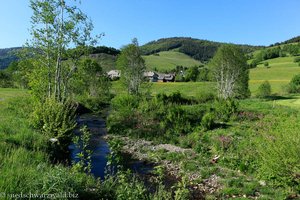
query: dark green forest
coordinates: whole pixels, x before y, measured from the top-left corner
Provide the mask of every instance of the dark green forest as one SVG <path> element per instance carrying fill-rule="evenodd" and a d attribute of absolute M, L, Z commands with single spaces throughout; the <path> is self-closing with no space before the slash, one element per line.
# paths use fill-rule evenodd
<path fill-rule="evenodd" d="M 186 54 L 197 60 L 204 62 L 206 62 L 210 60 L 214 55 L 217 49 L 224 43 L 205 40 L 198 39 L 187 37 L 175 37 L 171 38 L 164 38 L 154 41 L 148 43 L 140 47 L 144 55 L 148 55 L 160 52 L 161 51 L 177 50 L 182 53 Z M 249 53 L 259 49 L 263 48 L 263 46 L 239 45 L 238 45 L 242 50 L 245 53 Z"/>

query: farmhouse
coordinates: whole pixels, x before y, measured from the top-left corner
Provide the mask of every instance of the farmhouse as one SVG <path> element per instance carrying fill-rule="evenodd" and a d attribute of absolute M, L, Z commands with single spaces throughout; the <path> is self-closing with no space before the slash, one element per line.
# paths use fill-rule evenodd
<path fill-rule="evenodd" d="M 107 72 L 108 77 L 111 79 L 115 79 L 120 78 L 121 74 L 120 70 L 109 70 L 111 71 Z"/>
<path fill-rule="evenodd" d="M 159 74 L 158 78 L 158 82 L 174 82 L 175 80 L 175 74 Z"/>
<path fill-rule="evenodd" d="M 157 82 L 158 80 L 159 75 L 155 72 L 151 71 L 147 71 L 149 72 L 144 72 L 144 77 L 150 81 L 151 82 Z"/>

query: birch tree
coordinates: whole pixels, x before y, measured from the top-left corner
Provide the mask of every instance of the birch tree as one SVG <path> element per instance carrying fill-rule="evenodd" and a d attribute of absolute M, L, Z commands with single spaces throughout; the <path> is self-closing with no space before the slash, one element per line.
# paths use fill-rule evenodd
<path fill-rule="evenodd" d="M 76 69 L 76 65 L 85 48 L 76 48 L 79 47 L 84 47 L 88 45 L 93 45 L 96 41 L 91 35 L 93 25 L 86 15 L 78 8 L 79 2 L 75 0 L 67 1 L 69 3 L 73 3 L 73 5 L 68 5 L 65 0 L 30 0 L 30 8 L 33 10 L 33 14 L 31 18 L 31 31 L 32 39 L 28 42 L 29 56 L 35 58 L 36 62 L 36 70 L 44 72 L 43 73 L 39 73 L 41 77 L 33 77 L 43 79 L 45 84 L 40 86 L 45 94 L 38 94 L 40 98 L 49 97 L 53 97 L 59 101 L 63 101 L 68 95 L 68 81 L 72 74 Z M 71 55 L 66 52 L 70 48 L 75 48 L 83 50 L 79 53 L 77 52 Z"/>
<path fill-rule="evenodd" d="M 246 59 L 241 50 L 237 46 L 231 45 L 222 45 L 218 50 L 215 55 L 210 64 L 212 67 L 212 72 L 217 84 L 218 97 L 223 99 L 234 98 L 232 97 L 244 98 L 250 96 L 250 92 L 248 87 L 249 73 L 247 67 Z"/>
<path fill-rule="evenodd" d="M 133 38 L 132 44 L 130 44 L 124 47 L 121 52 L 120 56 L 118 57 L 117 64 L 118 68 L 121 69 L 121 79 L 124 85 L 127 87 L 128 93 L 137 95 L 139 92 L 140 87 L 144 80 L 144 73 L 146 68 L 145 66 L 145 62 L 141 55 L 137 40 Z"/>

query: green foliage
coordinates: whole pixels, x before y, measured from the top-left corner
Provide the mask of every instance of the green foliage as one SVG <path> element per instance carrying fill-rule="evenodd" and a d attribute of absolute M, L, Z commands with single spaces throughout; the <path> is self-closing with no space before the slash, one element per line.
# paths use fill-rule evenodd
<path fill-rule="evenodd" d="M 188 99 L 183 97 L 181 93 L 178 91 L 172 93 L 169 95 L 164 94 L 166 93 L 160 93 L 156 95 L 156 98 L 159 100 L 157 101 L 161 101 L 165 104 L 187 104 L 191 103 L 191 100 Z"/>
<path fill-rule="evenodd" d="M 271 86 L 269 82 L 268 81 L 264 81 L 259 87 L 259 89 L 258 87 L 257 97 L 261 98 L 265 98 L 271 95 Z"/>
<path fill-rule="evenodd" d="M 112 101 L 112 107 L 113 109 L 108 120 L 108 129 L 109 133 L 127 135 L 152 139 L 157 140 L 170 141 L 174 143 L 178 143 L 178 136 L 187 134 L 192 131 L 192 126 L 199 124 L 206 109 L 201 106 L 189 109 L 181 105 L 186 99 L 183 100 L 180 93 L 175 93 L 169 96 L 163 94 L 151 99 L 144 97 L 139 98 L 131 95 L 117 95 Z"/>
<path fill-rule="evenodd" d="M 258 61 L 254 59 L 254 61 L 253 59 L 249 65 L 250 70 L 252 68 L 256 68 L 259 63 Z"/>
<path fill-rule="evenodd" d="M 216 98 L 215 94 L 211 92 L 204 92 L 200 93 L 200 94 L 195 97 L 197 98 L 195 98 L 198 103 L 204 103 L 212 101 Z"/>
<path fill-rule="evenodd" d="M 32 122 L 35 127 L 41 129 L 45 135 L 50 141 L 50 137 L 51 138 L 56 140 L 52 142 L 49 141 L 49 149 L 51 157 L 54 161 L 59 160 L 64 160 L 69 153 L 68 146 L 72 139 L 72 132 L 76 125 L 75 118 L 75 109 L 73 105 L 69 102 L 61 103 L 52 98 L 48 98 L 43 104 L 37 104 L 34 111 L 33 116 L 33 120 Z"/>
<path fill-rule="evenodd" d="M 269 63 L 268 62 L 264 62 L 264 66 L 267 67 L 269 66 Z"/>
<path fill-rule="evenodd" d="M 137 95 L 140 91 L 139 92 L 142 82 L 143 84 L 144 78 L 144 73 L 146 68 L 144 59 L 141 57 L 141 53 L 137 43 L 138 42 L 133 40 L 133 43 L 128 45 L 123 48 L 120 55 L 117 60 L 117 65 L 118 67 L 121 71 L 121 79 L 124 85 L 127 89 L 128 93 Z"/>
<path fill-rule="evenodd" d="M 116 49 L 112 47 L 100 46 L 96 46 L 98 47 L 89 47 L 89 50 L 90 54 L 98 54 L 103 53 L 111 55 L 114 55 L 115 56 L 120 54 L 120 50 Z"/>
<path fill-rule="evenodd" d="M 224 100 L 220 99 L 222 100 L 215 101 L 214 106 L 213 104 L 214 111 L 215 109 L 216 120 L 218 120 L 222 122 L 226 122 L 237 112 L 238 108 L 238 101 L 237 101 L 233 99 Z"/>
<path fill-rule="evenodd" d="M 126 94 L 122 95 L 119 95 L 112 99 L 111 105 L 112 107 L 112 111 L 108 119 L 108 131 L 112 133 L 117 133 L 126 135 L 126 132 L 127 128 L 132 129 L 134 128 L 137 123 L 137 116 L 135 115 L 137 107 L 139 106 L 139 97 L 127 94 Z"/>
<path fill-rule="evenodd" d="M 214 123 L 215 119 L 215 114 L 210 112 L 207 112 L 203 117 L 201 121 L 201 125 L 204 130 L 209 130 L 214 126 L 215 122 Z"/>
<path fill-rule="evenodd" d="M 193 81 L 193 82 L 197 81 L 198 77 L 200 73 L 199 68 L 198 66 L 194 66 L 189 68 L 188 68 L 185 73 L 186 73 L 185 76 L 185 81 Z"/>
<path fill-rule="evenodd" d="M 215 55 L 210 64 L 212 67 L 213 74 L 215 79 L 217 83 L 217 90 L 219 98 L 223 98 L 224 99 L 236 97 L 241 98 L 245 98 L 250 96 L 250 91 L 248 87 L 249 73 L 247 67 L 246 59 L 241 50 L 237 47 L 233 45 L 222 45 L 218 50 Z"/>
<path fill-rule="evenodd" d="M 262 61 L 275 58 L 280 57 L 281 48 L 279 47 L 275 48 L 271 48 L 265 49 L 260 51 L 259 54 L 256 55 L 254 59 L 257 63 Z"/>
<path fill-rule="evenodd" d="M 295 57 L 294 60 L 295 64 L 296 63 L 300 62 L 300 57 Z"/>
<path fill-rule="evenodd" d="M 79 161 L 73 165 L 73 169 L 79 171 L 77 172 L 82 172 L 90 174 L 91 172 L 91 158 L 92 152 L 89 148 L 90 138 L 91 140 L 91 134 L 87 127 L 88 126 L 84 126 L 80 129 L 81 135 L 79 136 L 75 136 L 73 139 L 73 141 L 76 146 L 80 151 L 77 155 L 77 156 L 79 159 Z"/>
<path fill-rule="evenodd" d="M 298 86 L 300 85 L 300 74 L 296 74 L 298 75 L 295 75 L 292 79 L 290 83 L 295 85 Z"/>
<path fill-rule="evenodd" d="M 61 165 L 53 165 L 48 158 L 47 148 L 49 144 L 49 138 L 39 132 L 31 128 L 29 121 L 30 117 L 30 113 L 34 109 L 32 105 L 32 100 L 24 91 L 11 89 L 11 91 L 0 90 L 0 96 L 6 99 L 0 102 L 0 157 L 1 161 L 0 176 L 0 190 L 7 194 L 50 194 L 63 194 L 67 191 L 79 198 L 86 199 L 101 199 L 104 195 L 103 187 L 100 187 L 100 182 L 92 177 L 85 174 L 76 172 L 65 166 Z M 15 199 L 17 198 L 7 196 L 5 199 Z"/>
<path fill-rule="evenodd" d="M 0 87 L 3 88 L 12 87 L 13 83 L 12 85 L 12 78 L 10 74 L 2 70 L 0 70 Z"/>
<path fill-rule="evenodd" d="M 168 51 L 177 49 L 180 52 L 190 56 L 195 59 L 203 62 L 207 61 L 213 57 L 217 49 L 222 43 L 214 42 L 206 40 L 201 40 L 192 38 L 178 37 L 175 37 L 171 38 L 163 38 L 156 41 L 153 41 L 146 44 L 141 47 L 143 54 L 148 55 L 163 51 Z M 257 46 L 242 45 L 238 45 L 243 49 L 243 51 L 248 53 L 254 50 L 259 49 L 261 48 Z"/>
<path fill-rule="evenodd" d="M 36 92 L 37 98 L 43 101 L 47 96 L 49 98 L 53 96 L 57 101 L 64 101 L 70 96 L 69 91 L 69 82 L 71 77 L 76 69 L 79 58 L 83 55 L 86 50 L 86 45 L 91 45 L 95 43 L 95 39 L 91 35 L 91 33 L 93 26 L 88 17 L 81 11 L 76 2 L 68 2 L 56 0 L 50 0 L 46 1 L 40 0 L 30 0 L 30 7 L 33 12 L 31 19 L 31 31 L 32 38 L 25 51 L 22 56 L 25 58 L 35 58 L 35 66 L 31 80 L 32 83 L 36 79 L 35 83 L 30 85 Z M 76 47 L 71 50 L 69 49 L 72 45 Z"/>
<path fill-rule="evenodd" d="M 288 53 L 293 56 L 294 56 L 298 55 L 300 50 L 300 46 L 299 43 L 297 44 L 292 44 L 284 45 L 283 47 L 283 51 L 287 52 Z"/>
<path fill-rule="evenodd" d="M 300 171 L 299 149 L 300 141 L 298 135 L 298 125 L 299 123 L 296 116 L 286 116 L 283 114 L 275 118 L 273 117 L 266 120 L 274 125 L 268 127 L 257 139 L 256 144 L 257 145 L 260 164 L 259 170 L 258 170 L 260 177 L 265 179 L 276 185 L 293 188 L 294 190 L 299 192 L 300 188 L 299 169 Z"/>
<path fill-rule="evenodd" d="M 106 104 L 110 101 L 111 97 L 110 91 L 111 83 L 107 76 L 105 72 L 103 72 L 102 68 L 96 61 L 91 59 L 86 58 L 80 60 L 78 64 L 78 68 L 71 79 L 70 82 L 71 93 L 76 96 L 77 99 L 88 108 L 93 111 L 97 112 Z"/>
<path fill-rule="evenodd" d="M 300 74 L 298 74 L 294 76 L 291 80 L 289 84 L 287 85 L 286 90 L 289 93 L 299 93 L 300 91 Z"/>
<path fill-rule="evenodd" d="M 189 189 L 187 187 L 188 181 L 187 177 L 183 176 L 185 177 L 182 177 L 181 181 L 177 184 L 175 192 L 175 196 L 174 199 L 177 200 L 189 199 L 190 195 Z"/>
<path fill-rule="evenodd" d="M 161 121 L 161 125 L 164 129 L 168 129 L 170 131 L 168 131 L 170 135 L 170 139 L 174 137 L 174 136 L 178 136 L 188 134 L 191 129 L 191 125 L 189 120 L 187 120 L 188 118 L 187 113 L 185 110 L 178 106 L 171 106 L 167 111 L 165 118 Z"/>
<path fill-rule="evenodd" d="M 108 141 L 110 149 L 110 153 L 108 157 L 107 156 L 108 161 L 107 165 L 110 167 L 113 167 L 115 165 L 118 167 L 120 167 L 123 162 L 122 152 L 122 148 L 124 145 L 123 141 L 117 138 L 114 138 Z"/>
<path fill-rule="evenodd" d="M 131 173 L 128 171 L 124 171 L 126 172 L 118 172 L 117 177 L 118 177 L 117 182 L 118 185 L 116 189 L 116 199 L 122 200 L 135 199 L 139 199 L 144 200 L 142 199 L 147 199 L 146 190 L 145 186 L 136 179 L 131 177 Z"/>

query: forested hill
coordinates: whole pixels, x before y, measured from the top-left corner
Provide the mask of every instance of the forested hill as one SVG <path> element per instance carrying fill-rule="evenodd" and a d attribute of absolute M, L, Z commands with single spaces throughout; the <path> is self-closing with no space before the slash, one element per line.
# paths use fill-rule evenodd
<path fill-rule="evenodd" d="M 3 69 L 7 68 L 11 62 L 16 61 L 18 59 L 16 55 L 15 54 L 16 51 L 22 48 L 20 47 L 13 47 L 15 48 L 10 48 L 0 49 L 0 70 Z"/>
<path fill-rule="evenodd" d="M 271 46 L 276 46 L 284 44 L 297 43 L 299 43 L 300 41 L 300 36 L 296 36 L 298 37 L 294 37 L 290 39 L 283 42 L 278 42 L 274 44 L 270 45 Z"/>
<path fill-rule="evenodd" d="M 218 47 L 224 43 L 210 41 L 206 40 L 202 40 L 193 38 L 185 37 L 173 37 L 171 38 L 165 38 L 150 42 L 142 46 L 141 48 L 144 55 L 148 55 L 160 52 L 161 51 L 167 51 L 176 49 L 180 52 L 190 56 L 195 59 L 201 61 L 207 61 L 212 58 L 216 51 Z M 263 46 L 240 45 L 238 46 L 241 46 L 245 53 L 249 53 L 253 51 L 257 50 L 263 47 Z"/>
<path fill-rule="evenodd" d="M 93 58 L 98 58 L 96 59 L 100 62 L 110 63 L 115 62 L 116 57 L 120 52 L 121 51 L 112 47 L 100 46 L 96 46 L 98 47 L 90 47 L 89 50 L 90 53 Z M 17 61 L 18 59 L 16 52 L 22 48 L 23 47 L 13 47 L 15 48 L 10 48 L 0 49 L 0 70 L 2 69 L 6 69 L 13 61 Z"/>

